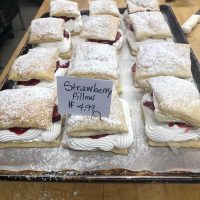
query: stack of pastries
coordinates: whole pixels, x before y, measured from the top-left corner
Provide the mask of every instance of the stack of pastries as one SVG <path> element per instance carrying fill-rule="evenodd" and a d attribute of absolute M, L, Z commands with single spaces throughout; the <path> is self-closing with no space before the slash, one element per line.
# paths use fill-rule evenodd
<path fill-rule="evenodd" d="M 28 43 L 32 46 L 26 54 L 19 56 L 11 67 L 8 79 L 16 82 L 15 87 L 8 90 L 0 91 L 0 148 L 9 147 L 49 147 L 61 145 L 74 150 L 87 151 L 103 150 L 123 154 L 127 153 L 134 140 L 134 134 L 132 124 L 132 112 L 128 103 L 118 95 L 123 92 L 120 82 L 119 56 L 124 40 L 124 34 L 121 28 L 121 16 L 114 0 L 97 0 L 89 2 L 89 17 L 83 21 L 76 2 L 65 0 L 50 0 L 50 17 L 32 20 L 29 30 L 29 36 Z M 198 113 L 200 108 L 200 95 L 194 83 L 190 81 L 192 77 L 191 69 L 190 48 L 188 44 L 174 43 L 170 29 L 161 12 L 157 0 L 126 0 L 128 7 L 124 15 L 126 26 L 125 34 L 130 47 L 131 54 L 137 57 L 132 66 L 132 75 L 135 87 L 142 89 L 145 93 L 142 99 L 142 112 L 144 119 L 148 145 L 157 146 L 199 147 L 200 118 Z M 57 99 L 57 87 L 56 80 L 57 76 L 70 76 L 113 81 L 113 85 L 109 117 L 102 117 L 74 115 L 61 116 L 58 112 Z M 75 37 L 85 38 L 79 44 L 72 46 Z"/>
<path fill-rule="evenodd" d="M 146 92 L 142 99 L 142 112 L 145 125 L 145 130 L 147 138 L 148 144 L 152 146 L 164 146 L 187 147 L 199 147 L 200 145 L 199 139 L 200 135 L 199 132 L 200 122 L 199 118 L 200 98 L 199 92 L 192 80 L 190 53 L 190 45 L 186 44 L 174 43 L 169 27 L 159 9 L 157 0 L 151 0 L 147 1 L 139 0 L 126 0 L 127 2 L 128 8 L 125 13 L 125 20 L 127 27 L 126 33 L 132 54 L 136 56 L 136 60 L 133 64 L 132 69 L 133 78 L 135 87 L 140 88 Z"/>
<path fill-rule="evenodd" d="M 33 20 L 29 29 L 29 37 L 28 42 L 31 46 L 27 53 L 18 57 L 12 66 L 9 74 L 8 79 L 16 82 L 15 87 L 10 90 L 0 91 L 0 100 L 7 99 L 0 107 L 7 112 L 0 114 L 2 120 L 0 126 L 1 131 L 0 142 L 0 147 L 47 147 L 56 146 L 61 144 L 60 139 L 62 138 L 62 145 L 75 150 L 90 151 L 98 150 L 109 151 L 122 154 L 126 154 L 134 139 L 134 135 L 132 126 L 131 111 L 127 102 L 117 95 L 123 91 L 119 80 L 120 73 L 119 64 L 119 53 L 123 43 L 123 31 L 119 28 L 120 24 L 120 14 L 115 1 L 111 0 L 107 1 L 102 1 L 98 0 L 89 2 L 89 18 L 83 22 L 76 2 L 64 0 L 50 0 L 50 17 L 37 19 Z M 109 117 L 92 117 L 76 115 L 70 115 L 62 116 L 58 113 L 57 98 L 57 76 L 67 76 L 65 75 L 79 77 L 114 81 Z M 79 35 L 87 40 L 72 47 L 73 35 Z"/>

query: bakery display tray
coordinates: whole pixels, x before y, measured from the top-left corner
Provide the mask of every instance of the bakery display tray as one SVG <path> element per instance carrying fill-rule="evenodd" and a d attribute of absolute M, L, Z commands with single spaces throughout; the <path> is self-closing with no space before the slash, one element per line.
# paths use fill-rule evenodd
<path fill-rule="evenodd" d="M 107 158 L 94 162 L 93 171 L 88 166 L 88 169 L 78 171 L 73 168 L 65 170 L 60 170 L 56 169 L 49 172 L 49 170 L 24 170 L 19 167 L 17 171 L 12 170 L 10 159 L 4 160 L 6 156 L 11 156 L 11 159 L 15 160 L 16 167 L 21 164 L 19 159 L 18 164 L 16 160 L 20 156 L 24 157 L 23 162 L 31 167 L 32 163 L 28 163 L 33 159 L 37 160 L 37 156 L 41 153 L 39 149 L 37 154 L 35 150 L 28 152 L 24 151 L 24 155 L 21 155 L 19 149 L 13 149 L 13 153 L 7 153 L 5 149 L 3 153 L 0 153 L 0 180 L 28 181 L 49 182 L 122 182 L 126 183 L 131 182 L 138 182 L 142 183 L 151 182 L 182 183 L 200 183 L 200 168 L 192 170 L 183 170 L 180 160 L 184 163 L 189 162 L 196 162 L 195 165 L 198 165 L 197 161 L 199 157 L 195 156 L 192 151 L 188 152 L 189 160 L 185 159 L 183 153 L 174 157 L 170 162 L 174 161 L 171 167 L 172 170 L 168 171 L 162 172 L 158 170 L 159 166 L 156 156 L 147 159 L 151 160 L 150 165 L 141 166 L 141 170 L 130 170 L 129 168 L 135 169 L 129 165 L 138 165 L 134 167 L 139 169 L 140 163 L 147 162 L 142 158 L 139 159 L 137 164 L 133 162 L 126 167 L 120 168 L 116 166 L 108 169 L 101 169 L 100 162 L 109 167 L 107 160 L 111 161 L 113 159 L 111 155 L 109 159 Z M 161 5 L 160 8 L 169 25 L 175 41 L 181 43 L 188 43 L 186 38 L 170 6 L 165 5 Z M 200 89 L 200 66 L 197 59 L 191 50 L 191 57 L 193 77 L 199 89 Z M 84 158 L 84 152 L 78 152 L 74 154 L 76 155 L 80 154 L 81 156 L 80 162 L 73 166 L 82 166 L 81 162 L 87 162 L 90 158 Z M 2 89 L 12 88 L 15 83 L 11 81 L 4 80 Z M 31 47 L 31 45 L 26 44 L 19 55 L 25 54 Z M 144 169 L 144 168 L 152 165 L 154 166 L 154 172 Z M 44 159 L 44 163 L 48 164 L 51 160 L 44 156 L 40 159 Z M 88 10 L 80 12 L 84 16 L 89 14 Z M 9 168 L 2 170 L 2 169 L 1 163 L 5 164 Z M 164 160 L 164 154 L 162 163 L 168 165 L 168 161 Z M 116 155 L 117 160 L 116 163 L 120 161 L 121 157 Z M 41 17 L 48 17 L 50 13 L 46 13 Z M 126 8 L 120 8 L 120 12 L 123 13 Z M 55 152 L 54 152 L 48 156 L 56 156 Z M 106 153 L 100 153 L 103 159 Z M 70 162 L 74 162 L 73 158 L 69 158 Z M 132 155 L 131 159 L 135 161 Z M 136 142 L 140 144 L 140 140 Z M 167 167 L 163 167 L 163 169 L 167 169 Z M 155 147 L 154 147 L 154 149 L 160 149 Z M 72 156 L 72 153 L 68 154 Z M 180 158 L 181 155 L 184 158 Z M 59 153 L 59 149 L 57 153 Z M 173 166 L 175 170 L 173 170 Z"/>

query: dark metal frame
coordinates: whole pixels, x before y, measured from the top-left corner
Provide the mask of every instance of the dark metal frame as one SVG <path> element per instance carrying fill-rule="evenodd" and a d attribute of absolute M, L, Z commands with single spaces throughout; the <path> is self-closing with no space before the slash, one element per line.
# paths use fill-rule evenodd
<path fill-rule="evenodd" d="M 0 180 L 17 181 L 24 181 L 47 182 L 100 182 L 133 183 L 187 183 L 200 183 L 200 173 L 182 172 L 178 171 L 163 173 L 154 173 L 147 171 L 143 171 L 137 172 L 129 171 L 125 169 L 113 169 L 105 171 L 80 172 L 69 170 L 57 172 L 46 172 L 24 171 L 20 172 L 20 174 L 16 172 L 6 171 L 0 171 Z M 164 5 L 160 6 L 161 11 L 165 16 L 175 40 L 180 43 L 188 43 L 188 42 L 174 14 L 170 6 Z M 197 59 L 191 50 L 192 73 L 195 81 L 200 89 L 200 66 Z M 12 87 L 12 82 L 6 81 L 3 88 Z M 27 44 L 22 50 L 21 54 L 23 54 L 31 47 Z M 125 8 L 121 8 L 119 12 L 124 13 Z M 82 11 L 82 14 L 89 14 L 89 11 Z M 44 17 L 48 17 L 50 13 L 47 13 L 42 16 Z"/>

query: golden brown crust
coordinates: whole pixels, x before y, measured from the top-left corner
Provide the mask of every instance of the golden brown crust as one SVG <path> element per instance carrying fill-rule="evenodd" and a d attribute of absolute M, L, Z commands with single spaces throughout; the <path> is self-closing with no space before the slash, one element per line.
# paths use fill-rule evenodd
<path fill-rule="evenodd" d="M 149 139 L 148 140 L 148 144 L 149 146 L 164 147 L 179 147 L 177 148 L 181 147 L 196 148 L 200 147 L 200 140 L 198 139 L 185 141 L 177 142 L 159 142 L 153 141 Z"/>
<path fill-rule="evenodd" d="M 1 91 L 0 94 L 0 129 L 6 129 L 14 127 L 35 128 L 49 128 L 52 124 L 52 118 L 53 108 L 55 104 L 55 94 L 54 90 L 45 88 L 35 87 L 31 87 L 33 88 L 14 89 Z"/>
<path fill-rule="evenodd" d="M 47 80 L 54 80 L 54 74 L 56 67 L 56 63 L 58 59 L 58 51 L 59 50 L 55 49 L 35 48 L 30 50 L 27 54 L 21 56 L 16 59 L 11 69 L 10 74 L 8 79 L 10 80 L 19 81 L 27 81 L 31 79 Z"/>
<path fill-rule="evenodd" d="M 34 44 L 50 42 L 60 41 L 64 39 L 64 20 L 59 18 L 54 18 L 48 17 L 50 18 L 42 18 L 36 19 L 31 22 L 31 25 L 29 31 L 29 41 L 27 41 L 31 44 Z"/>
<path fill-rule="evenodd" d="M 119 18 L 108 15 L 99 15 L 95 16 L 90 16 L 86 22 L 85 20 L 82 31 L 80 35 L 82 37 L 87 39 L 104 40 L 115 41 L 115 40 L 120 22 Z"/>
<path fill-rule="evenodd" d="M 50 16 L 60 17 L 64 16 L 69 17 L 79 17 L 80 15 L 80 11 L 78 9 L 78 4 L 77 2 L 62 0 L 57 0 L 55 1 L 51 1 L 50 4 Z"/>

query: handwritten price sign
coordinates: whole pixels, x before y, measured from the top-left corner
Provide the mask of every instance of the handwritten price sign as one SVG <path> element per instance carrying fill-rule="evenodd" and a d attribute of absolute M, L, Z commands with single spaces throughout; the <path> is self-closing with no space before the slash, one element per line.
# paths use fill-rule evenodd
<path fill-rule="evenodd" d="M 113 81 L 105 80 L 101 80 L 86 78 L 82 78 L 67 76 L 65 77 L 57 77 L 57 81 L 58 103 L 58 107 L 59 113 L 64 114 L 70 114 L 87 115 L 99 117 L 107 117 L 109 116 L 112 91 Z"/>

